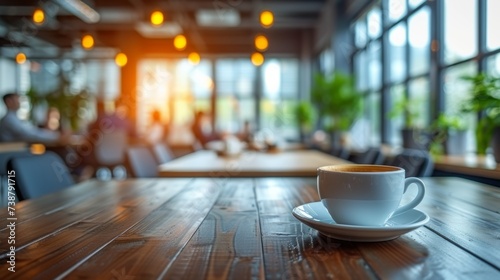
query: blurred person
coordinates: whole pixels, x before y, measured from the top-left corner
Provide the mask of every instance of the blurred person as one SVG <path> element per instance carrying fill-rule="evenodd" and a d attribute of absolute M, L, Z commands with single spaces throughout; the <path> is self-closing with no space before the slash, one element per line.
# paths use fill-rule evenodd
<path fill-rule="evenodd" d="M 127 118 L 126 113 L 126 107 L 119 107 L 115 110 L 106 110 L 106 105 L 105 101 L 98 100 L 96 104 L 96 108 L 97 116 L 95 120 L 89 124 L 87 131 L 90 132 L 94 131 L 99 131 L 103 132 L 110 131 L 116 129 L 123 130 L 127 132 L 127 136 L 131 138 L 135 137 L 135 133 L 133 127 Z"/>
<path fill-rule="evenodd" d="M 159 110 L 156 109 L 151 112 L 151 123 L 147 130 L 146 135 L 146 139 L 148 143 L 153 144 L 158 143 L 162 143 L 166 141 L 168 129 L 167 130 L 167 125 L 162 122 L 161 118 L 161 114 Z"/>
<path fill-rule="evenodd" d="M 125 158 L 124 156 L 126 147 L 130 140 L 135 134 L 132 126 L 125 115 L 120 115 L 114 110 L 106 110 L 106 101 L 99 100 L 96 104 L 97 118 L 88 125 L 86 138 L 87 138 L 85 150 L 91 151 L 84 154 L 84 164 L 91 167 L 95 176 L 101 179 L 110 179 L 111 177 L 122 178 L 126 178 Z"/>
<path fill-rule="evenodd" d="M 69 140 L 69 134 L 59 132 L 37 127 L 30 123 L 22 120 L 16 115 L 20 107 L 19 95 L 16 93 L 8 93 L 3 96 L 3 101 L 7 109 L 7 113 L 5 115 L 0 121 L 0 141 L 5 142 L 11 142 L 20 141 L 32 143 L 34 142 L 46 144 L 66 144 Z"/>
<path fill-rule="evenodd" d="M 206 148 L 206 144 L 211 141 L 220 140 L 220 137 L 213 133 L 210 123 L 209 119 L 207 117 L 206 113 L 202 111 L 197 111 L 195 114 L 194 120 L 191 127 L 191 130 L 198 143 L 204 148 Z"/>

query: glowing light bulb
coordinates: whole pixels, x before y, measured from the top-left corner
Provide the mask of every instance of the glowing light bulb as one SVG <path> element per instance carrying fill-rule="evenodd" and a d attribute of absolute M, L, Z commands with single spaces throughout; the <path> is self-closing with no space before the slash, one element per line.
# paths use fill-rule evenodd
<path fill-rule="evenodd" d="M 127 56 L 123 53 L 118 53 L 115 58 L 115 63 L 120 67 L 122 67 L 126 65 L 128 60 Z"/>
<path fill-rule="evenodd" d="M 254 41 L 256 49 L 260 51 L 266 51 L 269 45 L 268 40 L 264 35 L 259 35 L 255 37 L 255 41 Z"/>
<path fill-rule="evenodd" d="M 164 16 L 162 12 L 160 11 L 154 11 L 151 15 L 151 16 L 150 20 L 153 25 L 157 26 L 161 25 L 164 21 Z"/>
<path fill-rule="evenodd" d="M 264 62 L 264 57 L 261 53 L 257 52 L 256 52 L 251 55 L 251 61 L 253 65 L 257 66 L 261 66 Z"/>
<path fill-rule="evenodd" d="M 272 26 L 274 22 L 274 16 L 272 12 L 267 10 L 260 12 L 260 23 L 263 27 L 268 28 Z"/>
<path fill-rule="evenodd" d="M 18 64 L 22 64 L 26 62 L 27 58 L 25 54 L 21 52 L 17 54 L 16 57 L 16 61 Z"/>
<path fill-rule="evenodd" d="M 91 49 L 94 45 L 94 38 L 90 35 L 84 35 L 81 42 L 83 48 L 86 49 Z"/>
<path fill-rule="evenodd" d="M 45 19 L 45 15 L 42 9 L 38 8 L 34 10 L 33 17 L 33 22 L 38 25 L 44 24 L 43 23 Z"/>
<path fill-rule="evenodd" d="M 174 39 L 174 46 L 177 50 L 181 50 L 185 49 L 185 48 L 187 44 L 187 40 L 185 36 L 183 35 L 177 35 Z"/>
<path fill-rule="evenodd" d="M 195 65 L 199 64 L 199 63 L 201 59 L 200 55 L 198 53 L 194 52 L 193 52 L 189 54 L 188 57 L 189 62 L 193 65 Z"/>

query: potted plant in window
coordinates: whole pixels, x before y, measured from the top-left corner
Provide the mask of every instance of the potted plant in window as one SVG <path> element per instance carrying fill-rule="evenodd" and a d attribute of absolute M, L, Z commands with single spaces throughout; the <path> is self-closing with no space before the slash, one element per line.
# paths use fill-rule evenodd
<path fill-rule="evenodd" d="M 429 146 L 431 137 L 431 133 L 428 131 L 418 126 L 418 120 L 420 117 L 421 112 L 420 112 L 418 107 L 419 101 L 406 98 L 406 94 L 403 94 L 403 96 L 400 100 L 396 101 L 394 106 L 389 112 L 389 117 L 392 119 L 402 115 L 404 116 L 404 125 L 401 131 L 403 143 L 403 148 L 419 149 L 423 149 L 427 150 Z"/>
<path fill-rule="evenodd" d="M 496 161 L 500 163 L 500 79 L 484 73 L 480 73 L 474 76 L 467 76 L 462 78 L 472 83 L 470 98 L 464 104 L 463 111 L 481 113 L 482 115 L 477 125 L 475 133 L 477 153 L 481 155 L 486 154 L 486 150 L 491 144 Z"/>
<path fill-rule="evenodd" d="M 434 143 L 442 145 L 444 149 L 444 153 L 450 155 L 463 155 L 466 150 L 466 124 L 464 120 L 461 116 L 457 115 L 449 115 L 442 113 L 438 117 L 433 123 L 431 127 L 434 131 L 434 135 L 433 139 Z"/>
<path fill-rule="evenodd" d="M 339 72 L 335 72 L 332 76 L 328 77 L 321 75 L 315 76 L 315 83 L 311 93 L 313 102 L 317 107 L 325 129 L 331 133 L 333 148 L 340 145 L 340 136 L 351 128 L 351 127 L 360 115 L 362 111 L 362 95 L 356 90 L 353 78 L 350 75 Z"/>
<path fill-rule="evenodd" d="M 88 93 L 85 90 L 77 92 L 72 92 L 69 88 L 69 82 L 63 75 L 59 75 L 59 86 L 54 90 L 44 95 L 40 95 L 33 87 L 26 94 L 30 101 L 32 109 L 45 104 L 50 108 L 57 108 L 60 114 L 61 121 L 74 131 L 78 131 L 81 119 L 81 111 L 87 109 L 89 105 L 90 97 Z"/>
<path fill-rule="evenodd" d="M 298 125 L 299 129 L 300 137 L 301 142 L 304 142 L 306 138 L 306 135 L 310 133 L 311 132 L 314 119 L 314 109 L 310 102 L 304 101 L 302 101 L 297 104 L 295 108 L 294 107 L 296 121 Z"/>

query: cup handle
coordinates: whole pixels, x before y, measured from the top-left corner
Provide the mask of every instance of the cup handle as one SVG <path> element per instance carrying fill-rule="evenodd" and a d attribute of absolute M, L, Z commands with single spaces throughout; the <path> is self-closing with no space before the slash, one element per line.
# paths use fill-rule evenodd
<path fill-rule="evenodd" d="M 414 199 L 410 202 L 396 209 L 396 210 L 393 214 L 393 216 L 404 212 L 414 208 L 415 207 L 423 200 L 425 193 L 425 186 L 423 182 L 419 179 L 415 177 L 405 178 L 405 182 L 404 193 L 405 193 L 410 185 L 414 183 L 416 184 L 418 188 L 418 192 Z"/>

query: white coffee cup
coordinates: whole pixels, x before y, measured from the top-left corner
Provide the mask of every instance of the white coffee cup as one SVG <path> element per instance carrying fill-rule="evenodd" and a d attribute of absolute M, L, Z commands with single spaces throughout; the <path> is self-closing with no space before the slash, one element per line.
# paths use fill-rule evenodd
<path fill-rule="evenodd" d="M 369 165 L 346 164 L 340 165 L 325 166 L 318 168 L 317 184 L 318 192 L 322 202 L 336 223 L 341 224 L 368 226 L 383 226 L 391 216 L 405 212 L 415 207 L 423 200 L 425 193 L 425 185 L 420 179 L 412 177 L 405 179 L 405 170 L 399 167 L 380 165 Z M 411 184 L 417 185 L 418 192 L 413 200 L 402 206 L 400 205 L 403 195 Z"/>

